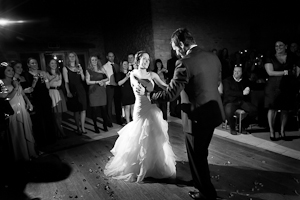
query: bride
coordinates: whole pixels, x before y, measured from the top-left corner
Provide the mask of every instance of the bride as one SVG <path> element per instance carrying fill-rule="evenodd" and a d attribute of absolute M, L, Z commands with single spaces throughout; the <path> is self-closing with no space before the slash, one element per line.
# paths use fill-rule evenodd
<path fill-rule="evenodd" d="M 147 97 L 138 95 L 134 89 L 134 92 L 136 99 L 134 107 L 133 120 L 124 127 L 118 132 L 119 136 L 111 152 L 113 156 L 107 164 L 104 171 L 105 175 L 110 176 L 115 179 L 133 182 L 141 182 L 144 178 L 149 177 L 160 179 L 167 178 L 175 178 L 176 174 L 175 161 L 175 155 L 169 142 L 168 129 L 168 123 L 163 118 L 161 110 L 157 106 L 156 104 L 152 104 Z M 138 69 L 133 70 L 130 75 L 131 84 L 133 88 L 137 87 L 141 83 L 148 91 L 152 91 L 154 87 L 154 82 L 163 89 L 167 86 L 159 77 L 156 73 L 147 71 L 150 63 L 149 53 L 140 50 L 135 56 L 136 62 Z"/>

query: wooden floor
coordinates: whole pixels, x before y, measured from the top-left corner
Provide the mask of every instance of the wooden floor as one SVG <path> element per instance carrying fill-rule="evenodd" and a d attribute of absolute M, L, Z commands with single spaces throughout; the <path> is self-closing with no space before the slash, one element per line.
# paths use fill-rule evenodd
<path fill-rule="evenodd" d="M 194 189 L 189 182 L 191 179 L 187 157 L 181 125 L 170 121 L 169 128 L 170 141 L 173 147 L 175 153 L 178 157 L 177 166 L 177 176 L 176 180 L 160 180 L 147 179 L 141 184 L 118 181 L 106 177 L 103 173 L 104 167 L 111 155 L 110 150 L 118 136 L 102 139 L 64 150 L 55 153 L 64 162 L 71 166 L 72 172 L 68 178 L 59 182 L 47 183 L 28 183 L 25 192 L 32 197 L 39 197 L 44 200 L 68 200 L 73 199 L 96 200 L 151 200 L 191 200 L 187 192 Z M 248 145 L 235 142 L 218 136 L 214 136 L 209 149 L 210 150 L 208 158 L 210 166 L 212 181 L 216 188 L 218 195 L 226 199 L 239 200 L 256 200 L 260 199 L 267 200 L 300 200 L 300 161 Z"/>

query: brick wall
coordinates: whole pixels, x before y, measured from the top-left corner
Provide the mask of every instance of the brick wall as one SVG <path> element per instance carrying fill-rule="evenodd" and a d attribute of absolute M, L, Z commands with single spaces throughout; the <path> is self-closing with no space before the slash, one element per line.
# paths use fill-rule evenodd
<path fill-rule="evenodd" d="M 245 47 L 249 46 L 249 29 L 246 24 L 240 24 L 237 26 L 238 21 L 234 20 L 235 16 L 226 15 L 222 15 L 222 12 L 227 12 L 226 10 L 220 11 L 220 7 L 213 6 L 213 0 L 211 4 L 207 1 L 185 0 L 172 0 L 172 2 L 164 0 L 160 1 L 152 0 L 152 19 L 154 36 L 154 45 L 155 53 L 154 51 L 155 58 L 161 58 L 165 65 L 167 60 L 171 57 L 171 53 L 170 38 L 172 33 L 179 27 L 185 27 L 189 29 L 194 36 L 198 45 L 207 50 L 211 50 L 215 48 L 219 50 L 223 48 L 228 48 L 230 53 Z"/>

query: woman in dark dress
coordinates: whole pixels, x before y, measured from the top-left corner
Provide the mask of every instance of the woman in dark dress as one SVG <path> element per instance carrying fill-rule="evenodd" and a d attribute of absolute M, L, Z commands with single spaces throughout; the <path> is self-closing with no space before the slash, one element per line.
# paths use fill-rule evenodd
<path fill-rule="evenodd" d="M 69 52 L 66 59 L 66 64 L 63 68 L 63 76 L 65 84 L 65 88 L 67 93 L 68 100 L 67 101 L 68 110 L 74 112 L 74 113 L 75 122 L 77 127 L 77 131 L 78 135 L 87 134 L 85 128 L 86 110 L 87 106 L 86 93 L 83 83 L 84 84 L 85 77 L 77 55 L 75 52 Z"/>
<path fill-rule="evenodd" d="M 51 143 L 55 141 L 55 137 L 53 136 L 54 128 L 52 114 L 52 102 L 50 97 L 45 83 L 46 73 L 45 71 L 40 70 L 36 59 L 30 58 L 26 61 L 29 69 L 27 74 L 26 72 L 24 75 L 29 87 L 28 87 L 23 90 L 32 90 L 32 92 L 26 94 L 30 94 L 29 97 L 30 100 L 33 105 L 33 111 L 31 115 L 33 126 L 33 130 L 34 136 L 36 140 L 37 146 L 40 147 L 45 144 Z"/>
<path fill-rule="evenodd" d="M 105 82 L 108 81 L 107 75 L 106 72 L 97 56 L 93 55 L 94 56 L 90 56 L 89 61 L 88 68 L 86 71 L 86 82 L 88 86 L 89 84 L 89 99 L 91 110 L 92 119 L 94 124 L 95 133 L 100 133 L 99 129 L 97 125 L 97 115 L 98 111 L 96 110 L 100 109 L 101 115 L 103 119 L 103 127 L 104 131 L 108 131 L 107 126 L 107 122 L 106 103 L 107 105 L 106 98 L 106 93 Z"/>
<path fill-rule="evenodd" d="M 167 83 L 167 75 L 168 71 L 166 67 L 164 67 L 162 62 L 161 59 L 156 59 L 154 65 L 154 72 L 156 72 L 160 78 L 164 83 Z M 157 105 L 161 110 L 163 113 L 163 117 L 166 121 L 167 119 L 167 102 L 161 102 L 163 103 L 158 103 Z M 162 90 L 161 88 L 156 85 L 154 89 L 157 90 Z"/>
<path fill-rule="evenodd" d="M 133 111 L 135 100 L 135 98 L 132 87 L 131 86 L 130 79 L 129 64 L 127 60 L 123 60 L 121 64 L 121 70 L 117 75 L 116 77 L 118 85 L 121 87 L 121 96 L 122 106 L 124 110 L 125 114 L 126 123 L 128 123 L 130 122 L 133 115 Z"/>
<path fill-rule="evenodd" d="M 270 140 L 276 140 L 275 132 L 274 128 L 277 111 L 280 110 L 281 112 L 281 116 L 280 120 L 281 122 L 280 127 L 279 138 L 285 139 L 285 128 L 287 121 L 288 115 L 288 111 L 294 109 L 295 107 L 296 94 L 293 89 L 293 84 L 294 77 L 292 73 L 294 67 L 296 67 L 296 60 L 291 54 L 287 54 L 286 50 L 288 46 L 283 42 L 278 40 L 275 44 L 275 49 L 276 53 L 266 58 L 265 63 L 265 67 L 266 71 L 269 76 L 265 89 L 265 106 L 268 110 L 267 118 L 270 130 Z"/>

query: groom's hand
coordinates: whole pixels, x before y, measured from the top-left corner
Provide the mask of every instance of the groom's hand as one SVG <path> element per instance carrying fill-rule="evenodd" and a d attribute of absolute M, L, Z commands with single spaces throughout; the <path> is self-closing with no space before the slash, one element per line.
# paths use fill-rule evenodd
<path fill-rule="evenodd" d="M 139 95 L 144 96 L 142 95 L 146 95 L 146 89 L 140 84 L 139 84 L 136 89 L 136 91 Z"/>

